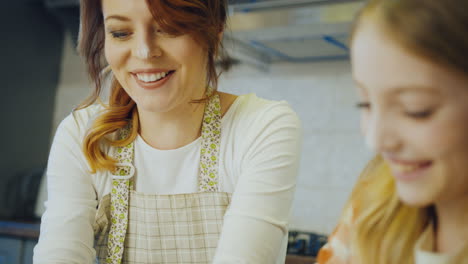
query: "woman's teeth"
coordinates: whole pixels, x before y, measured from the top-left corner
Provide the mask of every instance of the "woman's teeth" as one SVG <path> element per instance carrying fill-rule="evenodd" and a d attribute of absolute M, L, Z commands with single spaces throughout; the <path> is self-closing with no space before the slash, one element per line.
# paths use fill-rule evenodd
<path fill-rule="evenodd" d="M 136 74 L 137 78 L 141 81 L 146 82 L 153 82 L 158 81 L 163 78 L 167 76 L 170 73 L 168 72 L 163 72 L 159 73 L 142 73 Z"/>

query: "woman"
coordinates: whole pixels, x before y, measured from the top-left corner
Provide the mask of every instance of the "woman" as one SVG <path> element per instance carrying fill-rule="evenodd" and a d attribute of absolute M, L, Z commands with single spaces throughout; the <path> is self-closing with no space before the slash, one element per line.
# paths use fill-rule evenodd
<path fill-rule="evenodd" d="M 321 250 L 318 260 L 320 264 L 348 263 L 371 264 L 437 264 L 468 263 L 468 75 L 468 61 L 465 54 L 468 49 L 468 2 L 463 0 L 428 1 L 408 0 L 371 0 L 359 14 L 352 38 L 352 60 L 353 74 L 362 102 L 358 104 L 362 111 L 362 127 L 367 143 L 378 155 L 363 173 L 345 209 L 341 222 L 325 247 Z"/>
<path fill-rule="evenodd" d="M 299 156 L 300 125 L 296 115 L 285 102 L 268 101 L 252 95 L 237 96 L 216 91 L 217 77 L 215 62 L 226 21 L 226 2 L 219 0 L 168 1 L 158 0 L 82 0 L 81 5 L 81 26 L 79 49 L 87 63 L 90 76 L 96 85 L 95 92 L 88 102 L 61 123 L 54 140 L 48 164 L 48 203 L 42 221 L 40 241 L 35 249 L 34 263 L 92 263 L 96 257 L 104 263 L 284 263 L 287 241 L 287 222 L 293 196 Z M 113 80 L 108 105 L 97 104 L 107 63 Z"/>

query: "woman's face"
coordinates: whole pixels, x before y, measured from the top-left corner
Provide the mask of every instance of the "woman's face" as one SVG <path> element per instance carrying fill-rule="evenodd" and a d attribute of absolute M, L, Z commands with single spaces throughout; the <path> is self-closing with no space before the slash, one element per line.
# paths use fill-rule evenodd
<path fill-rule="evenodd" d="M 160 30 L 153 18 L 144 0 L 102 0 L 103 13 L 105 22 L 105 56 L 115 77 L 130 96 L 136 103 L 140 112 L 167 112 L 176 110 L 183 104 L 202 97 L 206 87 L 206 77 L 207 53 L 190 35 L 170 36 Z"/>
<path fill-rule="evenodd" d="M 368 144 L 372 149 L 383 156 L 391 168 L 397 184 L 397 190 L 400 197 L 406 203 L 417 206 L 425 206 L 430 204 L 456 200 L 468 195 L 468 77 L 432 63 L 407 51 L 394 40 L 376 23 L 369 18 L 364 18 L 353 40 L 352 47 L 352 59 L 353 73 L 362 102 L 358 105 L 362 108 L 362 130 Z"/>

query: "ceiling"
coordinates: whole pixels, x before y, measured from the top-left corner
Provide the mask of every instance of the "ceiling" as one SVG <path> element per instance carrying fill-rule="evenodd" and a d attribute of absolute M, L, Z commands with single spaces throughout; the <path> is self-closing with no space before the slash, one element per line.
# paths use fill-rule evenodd
<path fill-rule="evenodd" d="M 273 63 L 281 62 L 300 63 L 328 60 L 344 60 L 349 58 L 348 45 L 349 33 L 355 14 L 362 5 L 363 0 L 229 0 L 229 16 L 228 27 L 224 35 L 223 43 L 230 56 L 237 61 L 249 64 L 259 68 L 265 70 Z M 76 35 L 79 25 L 78 10 L 79 0 L 44 0 L 47 7 L 57 14 L 67 28 L 71 29 L 72 33 Z"/>

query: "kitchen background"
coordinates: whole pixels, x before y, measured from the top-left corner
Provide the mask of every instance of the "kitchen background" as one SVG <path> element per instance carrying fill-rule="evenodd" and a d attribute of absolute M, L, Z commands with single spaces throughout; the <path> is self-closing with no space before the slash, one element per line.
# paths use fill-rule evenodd
<path fill-rule="evenodd" d="M 323 237 L 309 234 L 328 235 L 336 223 L 342 208 L 360 171 L 371 156 L 365 148 L 359 132 L 359 112 L 354 106 L 357 101 L 352 79 L 348 51 L 348 40 L 351 21 L 362 2 L 349 0 L 262 0 L 252 1 L 232 0 L 230 4 L 230 25 L 225 35 L 224 45 L 232 58 L 233 66 L 230 71 L 222 74 L 219 90 L 236 94 L 255 93 L 261 97 L 276 100 L 287 100 L 302 120 L 304 134 L 302 158 L 290 225 L 291 235 L 290 254 L 313 255 L 317 248 L 317 240 L 323 243 Z M 3 184 L 0 188 L 0 224 L 0 263 L 31 263 L 31 250 L 35 243 L 38 231 L 38 223 L 33 216 L 40 216 L 44 210 L 43 203 L 46 198 L 46 184 L 41 175 L 47 161 L 48 151 L 58 124 L 91 90 L 82 61 L 75 50 L 78 27 L 78 0 L 21 0 L 4 7 L 0 10 L 5 32 L 0 43 L 2 80 L 4 85 L 2 90 L 7 100 L 1 105 L 4 124 L 2 131 L 3 148 L 0 154 Z M 310 258 L 296 258 L 297 263 L 314 263 Z"/>

